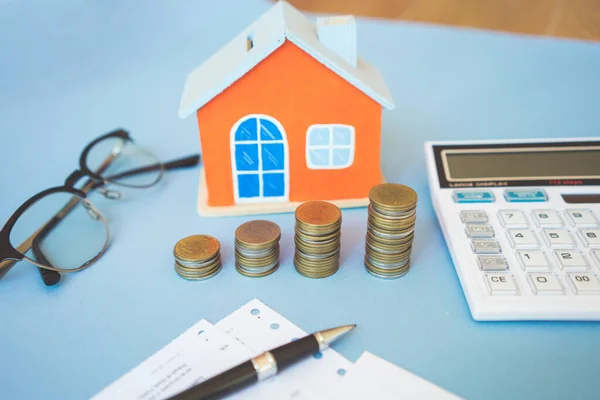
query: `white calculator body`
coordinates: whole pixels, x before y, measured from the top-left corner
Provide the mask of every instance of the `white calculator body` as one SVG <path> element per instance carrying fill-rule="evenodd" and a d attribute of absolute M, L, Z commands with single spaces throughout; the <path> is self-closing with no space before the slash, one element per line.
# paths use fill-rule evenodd
<path fill-rule="evenodd" d="M 432 201 L 474 320 L 600 320 L 600 138 L 578 138 L 580 139 L 437 142 L 426 142 L 425 150 Z"/>

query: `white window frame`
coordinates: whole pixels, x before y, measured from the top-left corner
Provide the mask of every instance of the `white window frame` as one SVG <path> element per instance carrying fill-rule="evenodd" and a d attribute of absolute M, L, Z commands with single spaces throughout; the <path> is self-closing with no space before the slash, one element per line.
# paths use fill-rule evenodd
<path fill-rule="evenodd" d="M 230 149 L 232 170 L 235 204 L 262 203 L 266 200 L 270 202 L 287 201 L 289 197 L 289 153 L 286 133 L 281 123 L 274 118 L 263 114 L 249 114 L 238 120 L 233 126 L 230 132 Z M 236 163 L 236 144 L 258 144 L 258 161 L 259 163 L 257 171 L 238 171 Z M 262 166 L 262 142 L 266 144 L 275 144 L 279 143 L 283 144 L 284 152 L 284 169 L 263 171 Z M 276 197 L 272 196 L 264 197 L 264 189 L 263 174 L 268 174 L 271 173 L 284 173 L 284 195 Z M 258 174 L 259 180 L 259 197 L 239 197 L 238 176 L 245 174 Z M 245 141 L 237 141 L 235 135 L 240 125 L 249 119 L 255 119 L 257 126 L 257 140 Z M 282 140 L 266 140 L 262 141 L 260 136 L 260 119 L 270 120 L 279 130 L 282 136 Z"/>
<path fill-rule="evenodd" d="M 317 170 L 338 169 L 344 169 L 349 167 L 354 163 L 355 147 L 355 129 L 353 125 L 339 124 L 313 124 L 307 129 L 306 140 L 306 162 L 309 169 Z M 333 145 L 333 129 L 337 127 L 342 127 L 350 130 L 350 144 L 344 145 Z M 321 145 L 311 145 L 310 142 L 311 134 L 314 129 L 321 129 L 326 127 L 329 131 L 329 144 Z M 325 166 L 315 165 L 312 161 L 310 155 L 310 150 L 314 150 L 329 150 L 329 165 Z M 343 165 L 333 165 L 333 149 L 349 149 L 350 151 L 348 163 Z"/>

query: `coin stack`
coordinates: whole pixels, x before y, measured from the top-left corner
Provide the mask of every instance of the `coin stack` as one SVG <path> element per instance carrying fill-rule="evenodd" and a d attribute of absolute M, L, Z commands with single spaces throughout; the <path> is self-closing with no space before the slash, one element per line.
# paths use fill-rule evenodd
<path fill-rule="evenodd" d="M 378 185 L 372 188 L 369 193 L 370 204 L 368 210 L 368 225 L 366 239 L 366 246 L 365 265 L 369 273 L 380 278 L 397 278 L 407 273 L 410 266 L 410 256 L 416 219 L 417 193 L 406 185 L 387 183 Z"/>
<path fill-rule="evenodd" d="M 309 201 L 296 208 L 295 247 L 294 265 L 299 273 L 309 278 L 323 278 L 334 274 L 339 268 L 341 228 L 342 217 L 340 209 L 336 206 L 330 203 L 322 201 Z"/>
<path fill-rule="evenodd" d="M 217 274 L 221 269 L 220 243 L 216 238 L 206 235 L 193 235 L 185 238 L 176 243 L 173 254 L 175 258 L 175 270 L 181 277 L 191 280 L 202 280 L 210 278 Z"/>
<path fill-rule="evenodd" d="M 280 252 L 279 241 L 281 236 L 281 232 L 279 226 L 271 221 L 261 220 L 255 220 L 244 223 L 235 230 L 235 247 L 236 267 L 237 271 L 246 276 L 253 277 L 264 277 L 276 271 L 279 266 L 279 258 Z"/>

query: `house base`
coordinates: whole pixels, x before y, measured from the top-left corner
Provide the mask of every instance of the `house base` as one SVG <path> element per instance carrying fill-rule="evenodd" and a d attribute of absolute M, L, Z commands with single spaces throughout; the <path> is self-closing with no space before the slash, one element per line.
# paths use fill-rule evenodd
<path fill-rule="evenodd" d="M 203 167 L 201 167 L 198 197 L 197 210 L 200 216 L 206 217 L 229 216 L 255 215 L 293 212 L 303 202 L 264 203 L 256 204 L 247 204 L 227 206 L 208 206 L 208 195 L 205 176 Z M 369 199 L 368 198 L 336 200 L 327 200 L 341 208 L 350 208 L 363 207 L 369 205 Z M 382 175 L 382 182 L 385 182 L 385 180 Z"/>

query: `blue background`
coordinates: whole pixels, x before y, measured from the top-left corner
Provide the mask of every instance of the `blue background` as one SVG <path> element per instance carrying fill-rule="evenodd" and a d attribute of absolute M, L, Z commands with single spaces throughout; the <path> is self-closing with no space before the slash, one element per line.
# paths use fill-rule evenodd
<path fill-rule="evenodd" d="M 422 150 L 424 140 L 599 136 L 600 45 L 404 23 L 358 19 L 358 47 L 360 55 L 381 69 L 398 107 L 383 114 L 383 168 L 388 180 L 411 185 L 420 195 L 412 272 L 397 281 L 382 281 L 367 275 L 362 266 L 367 209 L 344 210 L 342 268 L 331 279 L 309 280 L 293 270 L 293 214 L 269 217 L 282 227 L 282 268 L 265 279 L 248 279 L 233 269 L 233 232 L 238 225 L 251 218 L 202 219 L 196 213 L 197 169 L 171 173 L 158 187 L 130 194 L 119 203 L 94 196 L 95 203 L 109 219 L 114 237 L 108 253 L 91 269 L 65 277 L 60 286 L 45 288 L 34 267 L 22 262 L 0 281 L 0 395 L 3 399 L 88 398 L 204 317 L 214 322 L 256 296 L 309 332 L 343 323 L 358 323 L 359 329 L 334 347 L 353 361 L 367 349 L 460 395 L 471 398 L 598 398 L 598 368 L 600 357 L 600 323 L 539 322 L 473 322 L 431 206 Z M 0 185 L 0 221 L 5 221 L 26 198 L 51 185 L 58 185 L 77 165 L 79 152 L 90 139 L 117 127 L 127 128 L 137 140 L 165 160 L 199 151 L 195 119 L 178 120 L 177 111 L 186 75 L 269 7 L 267 1 L 67 1 L 0 0 Z M 184 281 L 173 272 L 172 246 L 182 237 L 200 233 L 212 234 L 221 240 L 225 265 L 219 276 L 202 283 Z"/>

